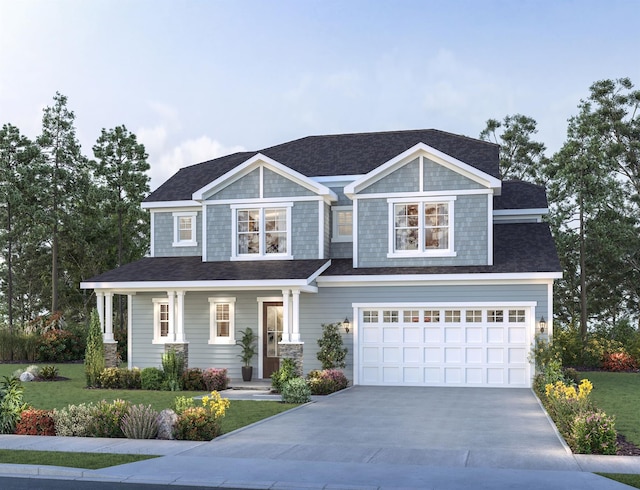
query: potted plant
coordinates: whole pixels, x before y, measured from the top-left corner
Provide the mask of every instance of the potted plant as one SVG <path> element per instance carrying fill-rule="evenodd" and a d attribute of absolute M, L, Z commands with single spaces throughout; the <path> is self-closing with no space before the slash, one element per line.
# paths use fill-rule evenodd
<path fill-rule="evenodd" d="M 253 332 L 252 328 L 248 327 L 243 331 L 238 332 L 242 335 L 240 340 L 236 341 L 236 344 L 240 346 L 242 350 L 241 354 L 237 355 L 242 359 L 244 365 L 242 367 L 242 375 L 243 381 L 251 381 L 253 368 L 251 365 L 251 361 L 256 354 L 257 335 Z"/>

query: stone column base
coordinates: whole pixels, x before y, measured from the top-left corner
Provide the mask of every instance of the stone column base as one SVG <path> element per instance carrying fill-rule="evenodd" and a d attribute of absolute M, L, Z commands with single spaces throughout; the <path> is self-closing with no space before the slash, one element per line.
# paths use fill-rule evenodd
<path fill-rule="evenodd" d="M 178 354 L 182 354 L 184 359 L 184 368 L 187 369 L 189 364 L 188 349 L 188 343 L 164 343 L 164 350 L 166 354 L 170 350 L 174 350 Z"/>
<path fill-rule="evenodd" d="M 296 375 L 302 377 L 303 375 L 303 347 L 304 343 L 301 342 L 297 343 L 279 343 L 280 353 L 280 359 L 288 358 L 293 360 L 295 364 L 295 369 Z"/>
<path fill-rule="evenodd" d="M 108 341 L 103 343 L 104 348 L 105 366 L 107 368 L 118 367 L 119 362 L 117 349 L 118 341 Z"/>

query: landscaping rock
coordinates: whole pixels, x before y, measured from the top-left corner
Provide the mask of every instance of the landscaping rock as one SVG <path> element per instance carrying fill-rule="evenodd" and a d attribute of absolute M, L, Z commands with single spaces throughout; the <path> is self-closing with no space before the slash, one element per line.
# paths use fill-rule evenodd
<path fill-rule="evenodd" d="M 169 409 L 164 409 L 158 416 L 158 433 L 157 438 L 159 439 L 170 440 L 175 439 L 174 428 L 178 418 L 177 414 L 173 410 Z"/>
<path fill-rule="evenodd" d="M 27 371 L 21 374 L 19 379 L 23 382 L 27 382 L 32 381 L 35 377 L 33 374 Z"/>

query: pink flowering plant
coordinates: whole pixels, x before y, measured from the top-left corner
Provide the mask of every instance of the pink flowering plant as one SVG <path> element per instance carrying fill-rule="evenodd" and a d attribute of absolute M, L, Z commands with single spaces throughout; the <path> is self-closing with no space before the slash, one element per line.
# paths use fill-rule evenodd
<path fill-rule="evenodd" d="M 348 385 L 348 380 L 342 371 L 335 369 L 326 369 L 322 370 L 315 370 L 310 372 L 307 377 L 307 382 L 313 395 L 327 395 L 346 388 Z"/>
<path fill-rule="evenodd" d="M 571 446 L 577 453 L 584 454 L 592 454 L 615 455 L 617 451 L 617 436 L 614 418 L 609 416 L 601 411 L 588 411 L 577 415 L 574 421 L 571 437 Z"/>

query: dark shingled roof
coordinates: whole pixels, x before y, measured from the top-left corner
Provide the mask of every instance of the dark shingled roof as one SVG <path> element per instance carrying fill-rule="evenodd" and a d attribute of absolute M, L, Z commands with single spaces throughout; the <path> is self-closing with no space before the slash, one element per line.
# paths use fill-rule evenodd
<path fill-rule="evenodd" d="M 494 177 L 499 178 L 499 145 L 434 129 L 316 136 L 310 136 L 254 152 L 237 153 L 188 167 L 183 168 L 145 199 L 145 202 L 190 200 L 193 193 L 256 154 L 261 153 L 308 177 L 340 175 L 356 175 L 365 174 L 419 143 L 427 144 Z"/>
<path fill-rule="evenodd" d="M 548 208 L 548 204 L 546 192 L 543 186 L 523 181 L 503 181 L 501 196 L 494 196 L 494 210 L 515 209 L 531 209 Z"/>
<path fill-rule="evenodd" d="M 494 224 L 494 266 L 442 266 L 420 267 L 400 267 L 352 268 L 352 259 L 332 259 L 332 264 L 321 276 L 341 276 L 417 274 L 456 274 L 558 272 L 562 271 L 553 239 L 547 223 Z"/>
<path fill-rule="evenodd" d="M 192 256 L 188 257 L 147 257 L 101 274 L 83 282 L 125 282 L 208 281 L 284 280 L 308 279 L 329 260 L 265 261 L 243 261 L 203 262 L 201 256 Z"/>
<path fill-rule="evenodd" d="M 445 274 L 558 272 L 562 271 L 553 239 L 549 227 L 546 223 L 523 223 L 494 225 L 494 266 L 453 266 L 352 268 L 352 259 L 332 259 L 332 265 L 321 275 L 326 276 L 353 275 Z M 120 282 L 211 281 L 307 279 L 325 264 L 325 260 L 202 262 L 202 257 L 167 257 L 145 258 L 89 279 L 84 282 Z"/>

